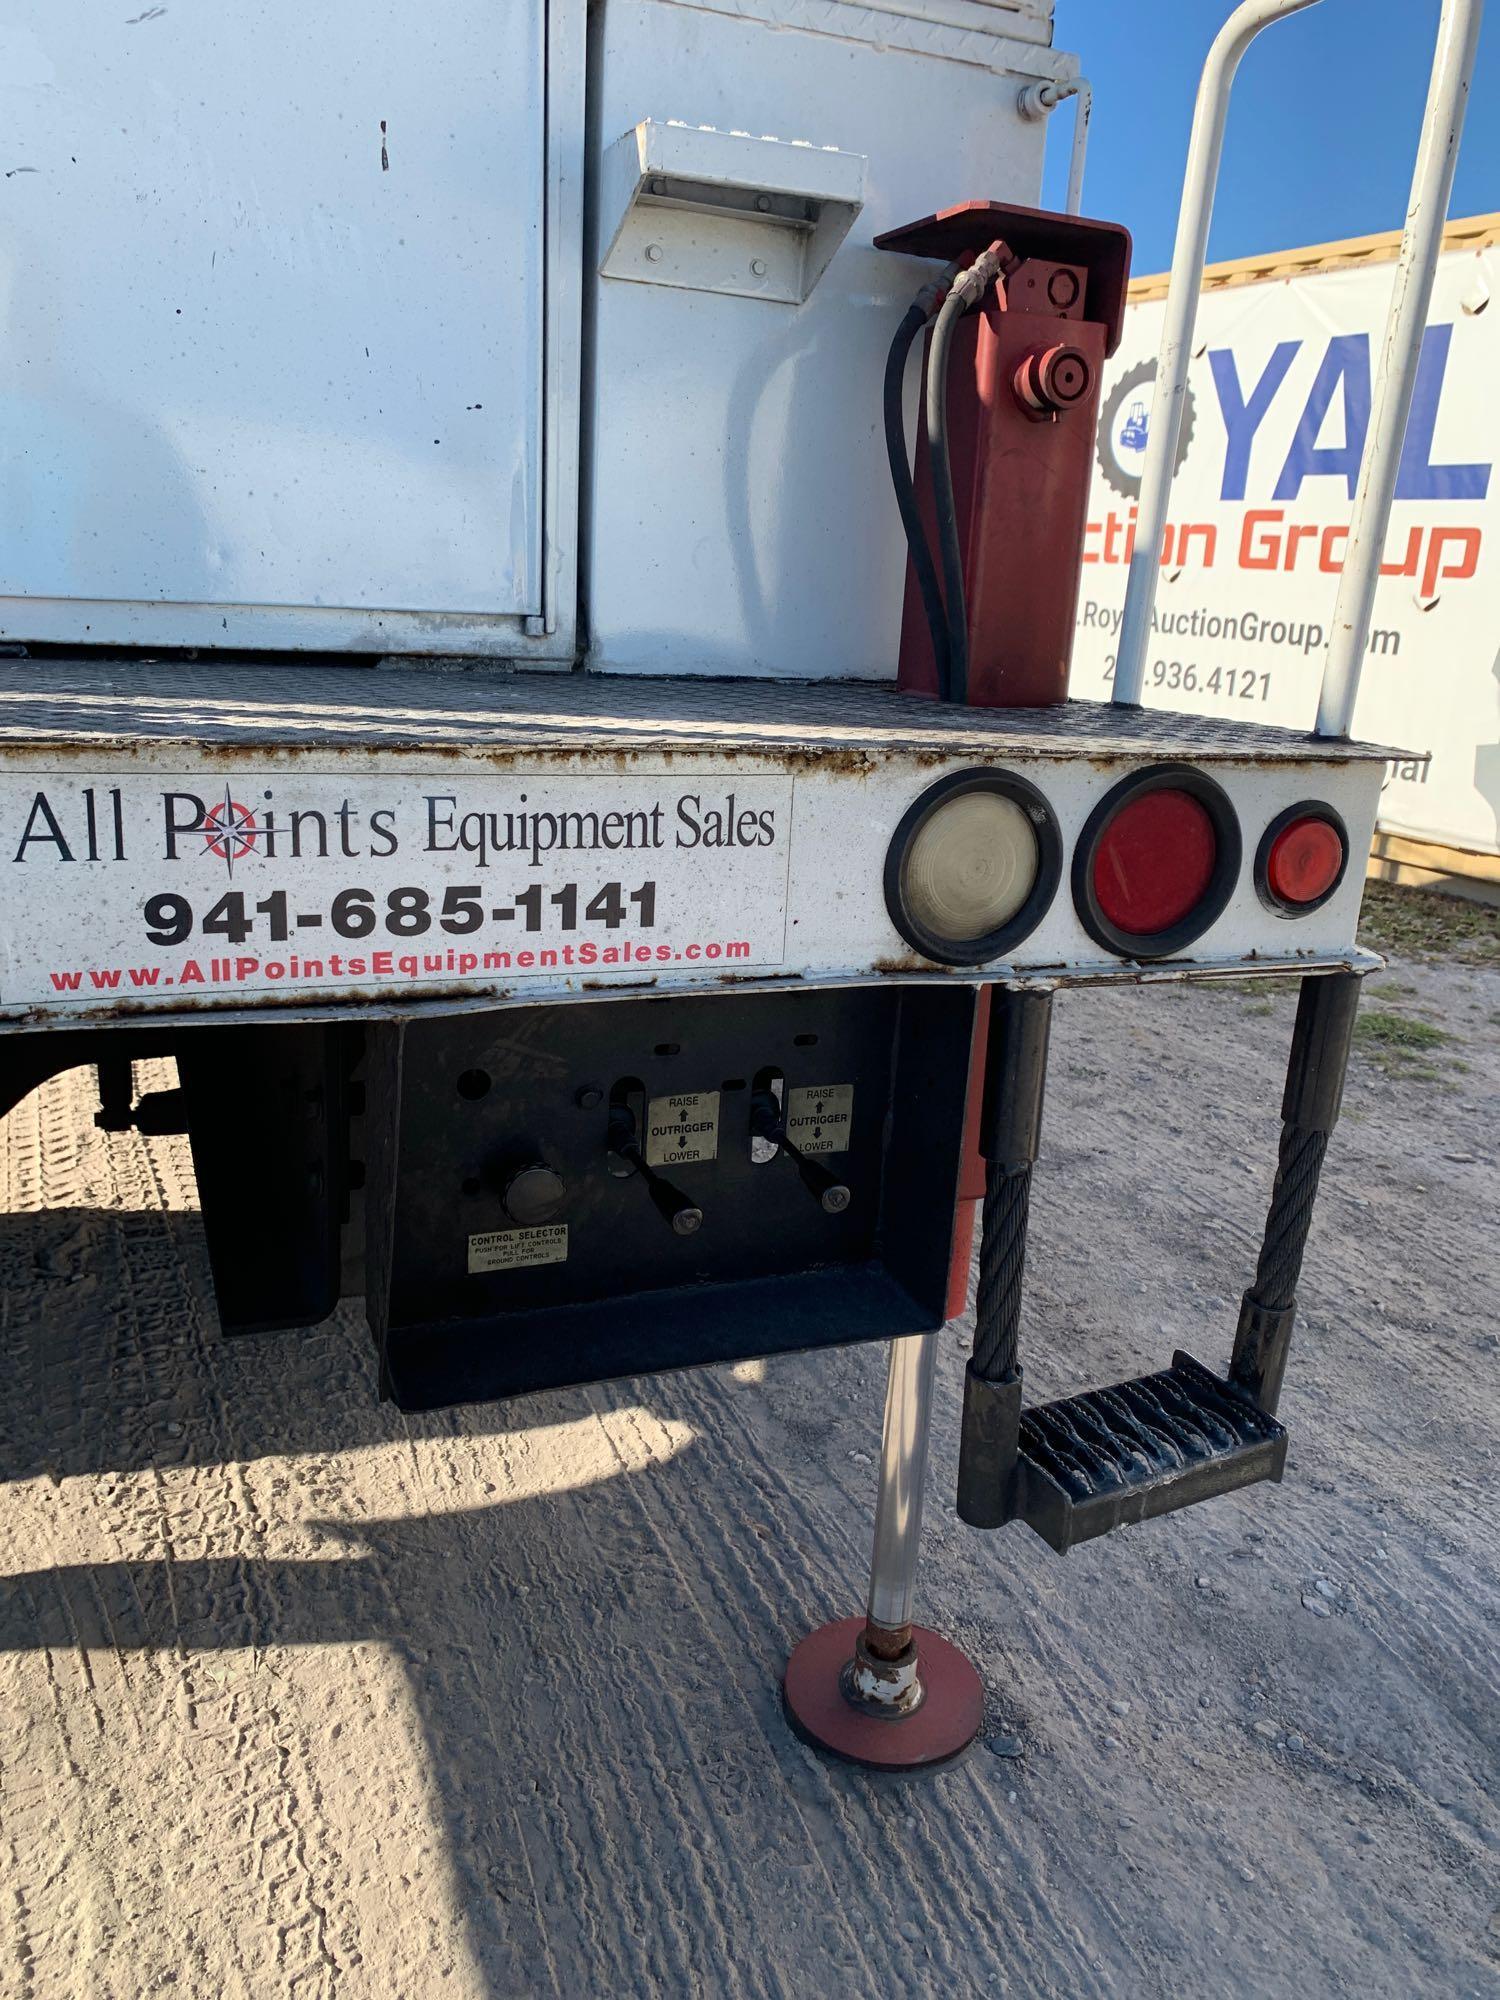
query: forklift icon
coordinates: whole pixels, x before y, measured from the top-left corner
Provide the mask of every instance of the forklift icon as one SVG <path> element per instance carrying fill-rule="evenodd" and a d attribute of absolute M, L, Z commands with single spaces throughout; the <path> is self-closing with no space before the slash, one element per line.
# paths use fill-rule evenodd
<path fill-rule="evenodd" d="M 1148 437 L 1148 417 L 1145 403 L 1138 399 L 1130 405 L 1120 433 L 1120 444 L 1126 448 L 1135 451 L 1144 451 Z"/>

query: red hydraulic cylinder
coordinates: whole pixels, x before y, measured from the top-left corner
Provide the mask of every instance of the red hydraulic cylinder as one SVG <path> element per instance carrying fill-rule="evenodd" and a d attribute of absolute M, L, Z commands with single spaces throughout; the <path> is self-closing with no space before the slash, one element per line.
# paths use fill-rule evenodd
<path fill-rule="evenodd" d="M 952 339 L 947 386 L 948 431 L 968 631 L 968 701 L 980 706 L 1041 706 L 1066 700 L 1103 363 L 1120 339 L 1130 254 L 1130 236 L 1117 225 L 990 202 L 970 202 L 875 238 L 878 248 L 943 259 L 969 258 L 999 241 L 1004 247 L 1004 275 L 959 322 Z M 938 695 L 940 678 L 921 595 L 909 567 L 901 639 L 898 685 L 915 694 Z M 913 478 L 923 525 L 937 563 L 937 542 L 924 401 Z"/>

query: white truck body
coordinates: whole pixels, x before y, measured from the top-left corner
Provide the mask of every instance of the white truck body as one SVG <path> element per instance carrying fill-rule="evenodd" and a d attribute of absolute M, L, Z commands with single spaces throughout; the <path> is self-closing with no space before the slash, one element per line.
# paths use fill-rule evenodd
<path fill-rule="evenodd" d="M 6 135 L 0 255 L 8 301 L 0 345 L 0 639 L 63 644 L 485 655 L 571 666 L 583 650 L 576 613 L 581 581 L 590 665 L 639 671 L 879 678 L 894 675 L 905 555 L 879 442 L 878 385 L 885 344 L 926 267 L 872 251 L 872 236 L 976 187 L 1037 200 L 1046 127 L 1018 115 L 1021 85 L 1071 77 L 1077 64 L 1051 49 L 1051 0 L 721 0 L 607 0 L 586 24 L 583 0 L 464 1 L 416 16 L 402 0 L 196 12 L 155 7 L 104 21 L 78 0 L 17 0 L 0 25 L 0 115 Z M 740 133 L 720 215 L 693 215 L 697 259 L 657 284 L 644 245 L 602 274 L 621 213 L 605 161 L 646 121 L 700 141 Z M 792 144 L 815 170 L 852 155 L 862 187 L 850 226 L 804 301 L 774 297 L 783 229 L 756 196 L 783 183 Z M 717 289 L 725 259 L 755 296 Z M 596 98 L 584 122 L 585 34 Z"/>

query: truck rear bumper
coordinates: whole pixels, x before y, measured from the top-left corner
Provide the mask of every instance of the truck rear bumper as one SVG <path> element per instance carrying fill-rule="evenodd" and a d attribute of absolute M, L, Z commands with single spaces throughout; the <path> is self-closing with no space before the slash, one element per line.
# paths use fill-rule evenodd
<path fill-rule="evenodd" d="M 799 684 L 263 665 L 137 665 L 45 661 L 0 665 L 0 860 L 5 958 L 0 967 L 0 1028 L 190 1018 L 383 1016 L 724 987 L 838 986 L 893 978 L 1061 984 L 1211 977 L 1368 965 L 1354 943 L 1363 868 L 1354 865 L 1329 901 L 1291 922 L 1258 895 L 1251 858 L 1272 819 L 1309 799 L 1337 812 L 1356 858 L 1369 842 L 1387 752 L 1246 723 L 1074 702 L 1043 710 L 950 709 L 877 683 Z M 945 967 L 917 952 L 895 926 L 884 883 L 888 850 L 904 817 L 938 781 L 971 771 L 1013 775 L 1043 799 L 1062 861 L 1061 882 L 1026 937 L 987 963 Z M 1092 813 L 1131 774 L 1165 765 L 1205 775 L 1223 794 L 1244 857 L 1219 913 L 1186 948 L 1157 960 L 1101 949 L 1082 917 L 1066 873 Z"/>

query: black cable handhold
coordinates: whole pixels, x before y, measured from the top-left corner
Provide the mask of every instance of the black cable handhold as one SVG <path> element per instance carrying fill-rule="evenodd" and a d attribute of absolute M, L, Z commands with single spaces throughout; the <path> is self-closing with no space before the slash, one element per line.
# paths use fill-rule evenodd
<path fill-rule="evenodd" d="M 973 1352 L 967 1365 L 956 1508 L 961 1519 L 975 1527 L 996 1528 L 1012 1518 L 1022 1392 L 1019 1341 L 1032 1169 L 1038 1151 L 1051 1019 L 1051 993 L 997 989 L 992 993 L 979 1142 L 987 1164 Z"/>
<path fill-rule="evenodd" d="M 1329 1139 L 1338 1117 L 1361 986 L 1360 975 L 1350 972 L 1303 977 L 1282 1105 L 1283 1122 L 1276 1174 L 1254 1280 L 1243 1296 L 1230 1367 L 1230 1384 L 1269 1416 L 1277 1412 L 1295 1316 L 1295 1297 Z"/>

